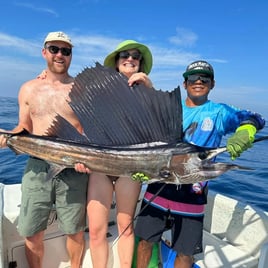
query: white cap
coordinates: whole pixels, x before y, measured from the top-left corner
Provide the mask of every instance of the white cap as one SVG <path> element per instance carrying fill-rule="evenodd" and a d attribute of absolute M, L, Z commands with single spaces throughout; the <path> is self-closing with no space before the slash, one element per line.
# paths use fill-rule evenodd
<path fill-rule="evenodd" d="M 48 34 L 44 41 L 44 46 L 47 42 L 52 41 L 62 41 L 72 46 L 73 48 L 73 45 L 69 36 L 63 32 L 59 31 L 57 32 L 52 32 L 48 33 Z"/>

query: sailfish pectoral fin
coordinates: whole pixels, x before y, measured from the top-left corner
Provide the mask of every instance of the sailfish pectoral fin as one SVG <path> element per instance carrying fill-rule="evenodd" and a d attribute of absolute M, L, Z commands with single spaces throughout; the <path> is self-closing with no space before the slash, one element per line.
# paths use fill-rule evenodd
<path fill-rule="evenodd" d="M 56 176 L 66 168 L 66 166 L 60 165 L 53 163 L 49 163 L 50 166 L 47 174 L 47 180 L 53 179 Z"/>

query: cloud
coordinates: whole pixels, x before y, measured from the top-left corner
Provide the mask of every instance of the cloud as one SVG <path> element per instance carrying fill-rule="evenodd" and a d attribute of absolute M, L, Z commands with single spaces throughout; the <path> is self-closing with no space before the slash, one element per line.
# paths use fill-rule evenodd
<path fill-rule="evenodd" d="M 1 83 L 0 92 L 0 96 L 5 96 L 16 97 L 19 89 L 22 84 L 28 80 L 32 79 L 37 76 L 38 72 L 43 69 L 45 65 L 43 63 L 43 68 L 41 61 L 39 64 L 35 62 L 7 56 L 1 57 L 0 58 L 0 79 Z"/>
<path fill-rule="evenodd" d="M 211 91 L 210 95 L 210 99 L 216 102 L 221 102 L 236 106 L 237 107 L 243 109 L 248 109 L 252 111 L 257 112 L 261 114 L 265 117 L 268 117 L 267 104 L 266 100 L 262 101 L 259 96 L 263 93 L 264 89 L 259 87 L 251 86 L 237 86 L 233 87 L 229 85 L 227 86 L 220 86 L 222 85 L 217 86 Z"/>
<path fill-rule="evenodd" d="M 4 52 L 0 58 L 0 79 L 2 83 L 0 90 L 0 96 L 7 95 L 16 97 L 17 91 L 11 92 L 11 91 L 19 88 L 22 83 L 37 76 L 47 66 L 41 55 L 41 51 L 43 40 L 39 37 L 47 34 L 42 33 L 33 40 L 25 39 L 0 32 L 0 47 Z M 169 91 L 182 84 L 183 79 L 182 74 L 189 63 L 202 57 L 200 53 L 195 53 L 188 49 L 179 48 L 172 46 L 160 45 L 143 39 L 143 42 L 150 47 L 153 55 L 153 67 L 150 76 L 156 89 L 168 90 Z M 102 63 L 107 54 L 113 51 L 116 46 L 125 39 L 110 37 L 105 35 L 89 34 L 80 34 L 74 31 L 69 33 L 74 42 L 73 57 L 70 69 L 70 74 L 75 76 L 82 71 L 84 67 L 93 66 L 96 61 Z M 226 61 L 218 58 L 214 58 L 210 60 L 221 64 Z M 217 94 L 225 91 L 217 90 Z M 183 89 L 181 93 L 185 93 Z"/>
<path fill-rule="evenodd" d="M 169 41 L 173 44 L 179 45 L 184 47 L 188 47 L 192 46 L 196 43 L 198 39 L 198 35 L 193 32 L 192 31 L 185 28 L 179 27 L 177 27 L 176 30 L 176 35 L 169 38 Z"/>
<path fill-rule="evenodd" d="M 0 46 L 6 50 L 5 57 L 0 58 L 1 65 L 0 70 L 1 73 L 0 78 L 4 87 L 1 88 L 18 88 L 21 83 L 34 77 L 45 68 L 45 63 L 40 54 L 42 44 L 43 40 L 38 39 L 32 40 L 24 39 L 0 32 Z M 182 73 L 188 63 L 200 57 L 199 54 L 190 52 L 175 48 L 169 48 L 151 43 L 149 43 L 144 39 L 144 43 L 149 46 L 152 51 L 154 62 L 153 68 L 150 76 L 156 88 L 166 90 L 171 90 L 178 85 L 181 80 Z M 70 69 L 70 74 L 76 76 L 85 66 L 93 66 L 95 61 L 102 63 L 107 54 L 113 51 L 119 43 L 125 40 L 117 38 L 101 35 L 80 35 L 74 32 L 68 32 L 74 41 L 73 59 Z M 3 95 L 0 88 L 0 96 Z M 17 54 L 20 50 L 20 55 Z M 14 94 L 7 93 L 13 96 Z"/>
<path fill-rule="evenodd" d="M 18 6 L 24 7 L 32 10 L 38 12 L 46 13 L 52 15 L 56 17 L 58 17 L 58 13 L 53 10 L 49 8 L 41 7 L 37 7 L 32 4 L 33 3 L 21 2 L 16 2 L 15 5 Z"/>
<path fill-rule="evenodd" d="M 13 50 L 11 51 L 21 52 L 28 55 L 35 56 L 39 56 L 40 54 L 40 44 L 37 42 L 30 41 L 14 36 L 3 33 L 0 32 L 0 47 L 6 48 L 7 50 L 8 51 Z"/>

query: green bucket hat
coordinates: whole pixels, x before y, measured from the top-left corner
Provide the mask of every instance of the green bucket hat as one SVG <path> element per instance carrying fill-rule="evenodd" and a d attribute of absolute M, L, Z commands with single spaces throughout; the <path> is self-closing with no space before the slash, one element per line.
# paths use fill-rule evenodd
<path fill-rule="evenodd" d="M 143 57 L 143 64 L 144 72 L 147 74 L 149 74 L 151 70 L 153 61 L 151 52 L 150 51 L 148 47 L 144 45 L 133 40 L 126 40 L 122 42 L 121 42 L 114 51 L 107 56 L 104 61 L 104 66 L 111 67 L 115 68 L 115 58 L 116 56 L 119 52 L 131 49 L 135 49 L 139 50 Z"/>

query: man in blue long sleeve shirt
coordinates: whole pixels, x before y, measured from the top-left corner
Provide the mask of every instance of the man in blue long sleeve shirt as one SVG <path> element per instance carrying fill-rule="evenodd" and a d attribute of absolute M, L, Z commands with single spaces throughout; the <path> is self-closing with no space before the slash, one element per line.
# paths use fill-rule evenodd
<path fill-rule="evenodd" d="M 207 200 L 208 184 L 205 177 L 203 182 L 192 184 L 177 185 L 167 184 L 154 200 L 150 202 L 149 201 L 159 190 L 163 185 L 160 183 L 149 184 L 145 193 L 141 210 L 145 205 L 147 206 L 141 213 L 138 218 L 135 229 L 136 236 L 140 238 L 137 254 L 137 268 L 146 268 L 151 258 L 152 246 L 154 242 L 159 242 L 164 231 L 171 227 L 172 235 L 172 247 L 177 253 L 174 265 L 175 268 L 188 268 L 192 267 L 194 260 L 193 255 L 202 252 L 202 241 L 204 213 Z M 219 146 L 223 136 L 230 133 L 235 133 L 227 140 L 227 149 L 233 159 L 239 156 L 244 151 L 249 148 L 254 140 L 255 133 L 264 127 L 265 123 L 264 119 L 258 114 L 236 108 L 232 106 L 221 103 L 216 103 L 209 100 L 208 96 L 215 84 L 213 67 L 206 61 L 199 60 L 190 64 L 183 75 L 184 79 L 184 86 L 187 92 L 186 100 L 182 103 L 183 109 L 183 128 L 185 141 L 200 146 L 210 148 L 214 148 Z M 167 227 L 167 223 L 173 223 Z"/>

